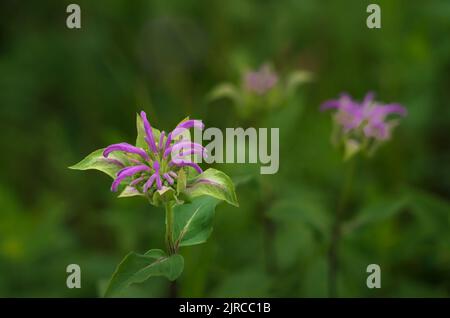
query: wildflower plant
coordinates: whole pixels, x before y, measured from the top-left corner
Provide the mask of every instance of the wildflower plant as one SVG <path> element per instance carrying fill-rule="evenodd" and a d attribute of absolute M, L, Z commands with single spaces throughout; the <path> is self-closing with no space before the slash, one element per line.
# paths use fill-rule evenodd
<path fill-rule="evenodd" d="M 237 122 L 243 127 L 249 128 L 256 127 L 283 127 L 280 131 L 280 139 L 289 143 L 291 136 L 297 132 L 298 119 L 303 109 L 302 97 L 299 89 L 302 85 L 313 81 L 314 77 L 311 72 L 296 69 L 285 73 L 279 72 L 271 63 L 265 63 L 255 69 L 243 68 L 239 65 L 239 79 L 235 82 L 225 82 L 216 84 L 208 95 L 207 101 L 211 107 L 215 107 L 223 102 L 234 109 L 232 122 Z M 255 206 L 255 213 L 259 224 L 254 224 L 260 228 L 263 236 L 265 268 L 267 272 L 271 274 L 277 271 L 277 263 L 275 246 L 273 243 L 279 235 L 277 221 L 270 213 L 272 207 L 282 200 L 284 194 L 271 178 L 267 178 L 244 166 L 240 174 L 242 175 L 241 184 L 253 182 L 258 192 L 258 200 Z"/>
<path fill-rule="evenodd" d="M 131 284 L 142 282 L 153 276 L 164 276 L 172 281 L 181 275 L 184 265 L 183 257 L 179 253 L 179 247 L 204 243 L 212 232 L 212 223 L 216 206 L 221 200 L 238 207 L 233 181 L 225 173 L 211 168 L 204 171 L 193 159 L 197 156 L 207 157 L 205 148 L 201 145 L 191 141 L 190 129 L 203 129 L 204 125 L 200 120 L 185 119 L 177 125 L 175 129 L 167 134 L 152 127 L 147 118 L 146 113 L 142 111 L 137 117 L 137 137 L 135 145 L 124 142 L 110 145 L 105 148 L 94 151 L 81 161 L 69 168 L 79 170 L 95 169 L 104 172 L 114 179 L 111 186 L 111 192 L 119 192 L 119 198 L 137 196 L 146 198 L 151 205 L 165 207 L 166 243 L 166 251 L 159 249 L 152 249 L 144 254 L 130 253 L 123 259 L 116 269 L 105 292 L 105 296 L 113 296 Z"/>
<path fill-rule="evenodd" d="M 286 101 L 295 91 L 299 85 L 312 81 L 312 74 L 306 71 L 293 71 L 285 78 L 281 77 L 273 68 L 270 64 L 266 63 L 255 70 L 247 70 L 242 73 L 240 84 L 228 83 L 223 83 L 218 85 L 210 92 L 209 97 L 210 102 L 223 98 L 230 99 L 235 107 L 240 118 L 245 119 L 249 119 L 261 114 L 265 115 L 284 106 Z"/>
<path fill-rule="evenodd" d="M 400 105 L 395 103 L 389 104 L 384 104 L 374 100 L 374 94 L 369 91 L 361 103 L 357 102 L 349 95 L 343 94 L 337 99 L 325 101 L 321 106 L 322 111 L 331 109 L 335 109 L 334 120 L 334 131 L 332 135 L 332 140 L 335 145 L 344 147 L 344 159 L 347 160 L 359 152 L 367 153 L 370 157 L 380 145 L 390 139 L 393 129 L 399 123 L 398 119 L 391 119 L 392 115 L 403 117 L 407 115 L 406 109 Z"/>
<path fill-rule="evenodd" d="M 344 160 L 346 161 L 361 152 L 369 156 L 373 155 L 377 148 L 382 144 L 390 139 L 394 128 L 398 123 L 398 119 L 393 119 L 392 115 L 403 117 L 407 115 L 406 109 L 402 106 L 398 104 L 384 104 L 374 100 L 374 93 L 368 92 L 362 102 L 357 102 L 349 95 L 343 94 L 337 99 L 325 101 L 321 106 L 322 112 L 331 109 L 336 109 L 333 119 L 334 125 L 334 131 L 332 135 L 332 140 L 334 144 L 344 150 Z M 331 230 L 331 238 L 328 256 L 329 288 L 329 296 L 334 297 L 338 296 L 337 289 L 339 262 L 338 254 L 342 233 L 342 221 L 347 208 L 347 201 L 351 191 L 351 186 L 355 172 L 355 160 L 347 162 L 340 194 L 334 215 L 334 220 Z M 358 223 L 358 216 L 354 216 L 356 221 L 350 221 Z"/>

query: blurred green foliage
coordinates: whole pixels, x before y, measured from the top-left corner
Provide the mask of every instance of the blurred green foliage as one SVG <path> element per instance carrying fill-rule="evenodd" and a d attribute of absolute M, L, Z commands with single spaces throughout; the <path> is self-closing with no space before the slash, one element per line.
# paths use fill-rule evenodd
<path fill-rule="evenodd" d="M 378 0 L 382 10 L 382 30 L 369 30 L 366 26 L 366 6 L 373 1 L 350 0 L 342 1 L 291 0 L 283 1 L 155 1 L 76 1 L 82 9 L 82 27 L 79 31 L 65 28 L 66 6 L 73 1 L 26 1 L 3 0 L 0 4 L 0 168 L 0 297 L 98 296 L 120 259 L 131 250 L 142 253 L 151 248 L 163 247 L 164 213 L 139 199 L 117 199 L 109 192 L 110 178 L 98 172 L 79 173 L 66 169 L 91 151 L 115 142 L 135 140 L 135 113 L 144 108 L 156 127 L 168 130 L 186 116 L 203 119 L 206 126 L 225 127 L 247 126 L 280 127 L 280 173 L 261 176 L 254 165 L 223 165 L 219 166 L 238 181 L 239 209 L 222 204 L 217 208 L 214 233 L 206 244 L 182 249 L 186 270 L 176 284 L 179 297 L 226 296 L 327 297 L 327 252 L 330 241 L 330 230 L 344 176 L 344 163 L 330 143 L 331 115 L 318 112 L 319 103 L 346 91 L 359 98 L 372 89 L 381 101 L 403 103 L 410 113 L 396 130 L 393 139 L 381 148 L 374 159 L 357 161 L 353 186 L 349 195 L 340 248 L 339 296 L 450 297 L 450 153 L 449 149 L 450 99 L 450 1 Z M 303 85 L 282 109 L 252 121 L 243 121 L 227 100 L 208 103 L 206 96 L 219 82 L 240 82 L 243 68 L 256 68 L 269 61 L 282 77 L 297 69 L 313 72 L 316 81 Z M 123 296 L 159 297 L 168 295 L 169 282 L 157 278 L 131 288 Z M 67 289 L 65 267 L 74 262 L 82 268 L 82 289 Z M 371 290 L 366 287 L 366 267 L 373 262 L 382 268 L 382 289 Z"/>

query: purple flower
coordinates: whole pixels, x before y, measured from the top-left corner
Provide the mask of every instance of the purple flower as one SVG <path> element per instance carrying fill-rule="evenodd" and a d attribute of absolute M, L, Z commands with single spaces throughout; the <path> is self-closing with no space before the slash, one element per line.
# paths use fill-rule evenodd
<path fill-rule="evenodd" d="M 163 131 L 159 134 L 159 138 L 157 139 L 144 111 L 143 110 L 140 114 L 145 134 L 144 139 L 146 145 L 145 149 L 133 146 L 127 143 L 112 144 L 104 149 L 103 155 L 106 159 L 113 152 L 121 152 L 125 154 L 128 162 L 127 164 L 122 163 L 124 166 L 116 175 L 111 187 L 112 192 L 117 192 L 119 185 L 123 182 L 127 182 L 128 186 L 144 194 L 154 189 L 161 190 L 165 186 L 169 187 L 174 185 L 178 176 L 178 171 L 187 165 L 193 168 L 201 174 L 202 170 L 198 164 L 190 161 L 191 154 L 205 155 L 205 148 L 201 145 L 182 138 L 185 130 L 192 128 L 203 129 L 204 125 L 200 120 L 188 120 L 181 123 L 171 132 L 167 134 Z"/>
<path fill-rule="evenodd" d="M 259 95 L 263 95 L 275 86 L 278 82 L 278 78 L 277 74 L 272 71 L 271 70 L 268 65 L 262 65 L 259 70 L 255 71 L 250 71 L 244 74 L 244 86 L 248 91 L 253 92 Z"/>
<path fill-rule="evenodd" d="M 128 153 L 132 153 L 140 155 L 142 159 L 147 160 L 149 160 L 149 157 L 147 153 L 142 149 L 131 145 L 127 143 L 121 143 L 117 144 L 113 144 L 105 148 L 103 155 L 106 159 L 110 153 L 114 151 L 122 151 Z"/>
<path fill-rule="evenodd" d="M 384 104 L 374 101 L 374 93 L 368 93 L 361 103 L 354 100 L 348 94 L 342 94 L 339 99 L 326 101 L 321 106 L 321 110 L 336 109 L 334 120 L 341 126 L 343 133 L 348 134 L 361 135 L 366 138 L 371 138 L 382 141 L 390 139 L 391 131 L 396 121 L 388 120 L 388 116 L 392 114 L 396 114 L 403 117 L 407 115 L 406 109 L 398 104 Z"/>
<path fill-rule="evenodd" d="M 188 120 L 179 124 L 173 131 L 171 135 L 173 136 L 171 137 L 176 137 L 180 134 L 187 129 L 194 128 L 200 129 L 201 131 L 204 127 L 204 124 L 199 120 Z"/>
<path fill-rule="evenodd" d="M 117 177 L 116 178 L 113 182 L 111 187 L 111 191 L 116 192 L 121 181 L 127 177 L 130 177 L 144 171 L 150 171 L 150 168 L 146 165 L 138 165 L 136 166 L 132 166 L 124 168 L 117 173 Z"/>

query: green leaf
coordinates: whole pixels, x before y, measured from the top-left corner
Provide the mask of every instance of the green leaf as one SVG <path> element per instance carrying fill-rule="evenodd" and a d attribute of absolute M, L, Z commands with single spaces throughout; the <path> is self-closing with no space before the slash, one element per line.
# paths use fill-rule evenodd
<path fill-rule="evenodd" d="M 403 196 L 399 198 L 379 200 L 377 202 L 367 206 L 358 213 L 354 219 L 344 224 L 343 228 L 344 232 L 350 232 L 357 228 L 369 224 L 380 222 L 396 215 L 403 210 L 404 207 L 408 204 L 409 200 L 408 196 Z"/>
<path fill-rule="evenodd" d="M 289 76 L 287 80 L 286 87 L 288 93 L 292 93 L 293 92 L 300 86 L 305 83 L 307 83 L 313 81 L 314 77 L 312 73 L 307 71 L 293 71 Z"/>
<path fill-rule="evenodd" d="M 344 161 L 351 159 L 351 158 L 361 150 L 361 144 L 357 141 L 353 139 L 347 139 L 344 146 Z"/>
<path fill-rule="evenodd" d="M 137 135 L 136 142 L 136 146 L 140 148 L 147 149 L 148 147 L 147 143 L 145 141 L 144 137 L 146 136 L 144 128 L 142 119 L 138 113 L 136 119 Z M 157 129 L 152 126 L 152 130 L 155 141 L 155 143 L 158 143 L 159 141 L 160 136 L 161 132 Z"/>
<path fill-rule="evenodd" d="M 80 170 L 98 170 L 103 172 L 109 175 L 110 177 L 115 178 L 116 174 L 124 166 L 121 166 L 108 159 L 112 159 L 117 160 L 127 165 L 128 161 L 123 153 L 117 152 L 110 153 L 108 158 L 104 158 L 103 155 L 104 148 L 95 151 L 90 154 L 78 163 L 74 165 L 69 167 L 69 169 Z"/>
<path fill-rule="evenodd" d="M 202 196 L 197 198 L 190 203 L 176 206 L 174 208 L 174 237 L 178 246 L 189 246 L 204 243 L 213 231 L 213 222 L 216 206 L 219 202 L 219 200 L 215 198 L 206 196 Z"/>
<path fill-rule="evenodd" d="M 152 249 L 148 251 L 143 255 L 157 259 L 161 258 L 166 257 L 166 253 L 163 250 L 159 249 Z"/>
<path fill-rule="evenodd" d="M 189 181 L 186 189 L 186 193 L 189 197 L 193 198 L 205 195 L 213 197 L 218 199 L 223 200 L 234 206 L 239 206 L 236 195 L 234 185 L 231 179 L 224 173 L 218 170 L 210 168 L 205 171 L 201 174 L 190 180 Z"/>
<path fill-rule="evenodd" d="M 217 86 L 208 94 L 207 98 L 208 102 L 212 102 L 223 98 L 229 98 L 232 102 L 236 104 L 240 104 L 241 102 L 241 98 L 240 93 L 236 87 L 232 84 L 228 83 L 222 83 Z"/>
<path fill-rule="evenodd" d="M 136 188 L 130 186 L 126 186 L 122 192 L 120 193 L 118 197 L 121 198 L 127 197 L 140 196 L 144 196 L 144 194 L 139 192 Z"/>
<path fill-rule="evenodd" d="M 151 250 L 143 255 L 131 252 L 123 259 L 116 269 L 110 281 L 105 293 L 105 297 L 110 297 L 116 295 L 129 286 L 130 284 L 143 282 L 151 277 L 158 276 L 163 276 L 172 281 L 178 278 L 182 273 L 184 266 L 184 260 L 182 256 L 178 254 L 168 256 L 161 250 Z"/>
<path fill-rule="evenodd" d="M 170 201 L 177 201 L 177 197 L 174 189 L 170 187 L 163 186 L 160 190 L 156 190 L 153 194 L 152 201 L 153 204 L 157 206 L 161 205 Z"/>

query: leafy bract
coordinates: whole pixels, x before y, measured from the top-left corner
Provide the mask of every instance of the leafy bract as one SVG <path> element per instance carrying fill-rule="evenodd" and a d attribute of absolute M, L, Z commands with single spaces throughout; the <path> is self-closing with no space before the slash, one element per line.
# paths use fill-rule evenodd
<path fill-rule="evenodd" d="M 79 170 L 98 170 L 103 172 L 109 175 L 110 177 L 115 178 L 117 172 L 125 166 L 128 162 L 128 159 L 122 153 L 118 152 L 114 152 L 109 154 L 108 159 L 103 156 L 104 147 L 103 149 L 99 149 L 93 152 L 87 156 L 81 161 L 74 165 L 69 167 L 70 169 Z M 123 163 L 125 165 L 121 165 L 119 162 Z"/>
<path fill-rule="evenodd" d="M 238 206 L 238 203 L 234 185 L 231 179 L 224 173 L 218 170 L 210 168 L 205 171 L 199 175 L 189 181 L 186 188 L 186 192 L 189 197 L 194 198 L 205 195 L 213 197 L 220 200 L 223 200 L 234 206 Z"/>

